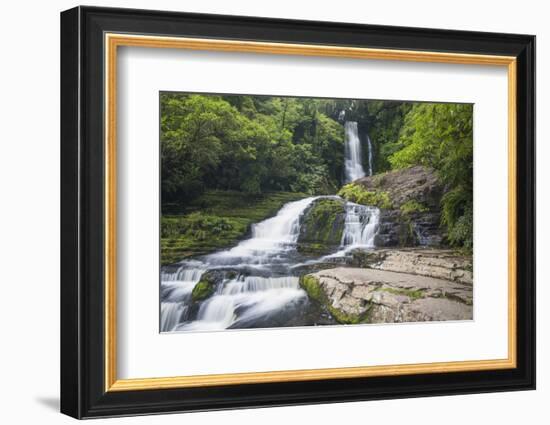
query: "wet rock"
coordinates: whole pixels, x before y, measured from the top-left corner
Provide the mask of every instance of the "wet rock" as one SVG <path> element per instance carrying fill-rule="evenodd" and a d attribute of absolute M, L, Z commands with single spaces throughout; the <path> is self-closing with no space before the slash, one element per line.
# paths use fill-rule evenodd
<path fill-rule="evenodd" d="M 381 247 L 412 246 L 439 246 L 445 242 L 444 230 L 440 225 L 440 203 L 443 192 L 443 187 L 435 172 L 427 167 L 417 166 L 362 178 L 354 182 L 369 191 L 388 194 L 392 208 L 381 210 L 379 229 L 375 239 L 376 246 Z"/>
<path fill-rule="evenodd" d="M 330 197 L 328 198 L 321 198 L 315 201 L 305 210 L 300 222 L 300 231 L 297 248 L 300 253 L 308 255 L 319 255 L 328 254 L 338 248 L 341 242 L 344 225 L 345 215 L 344 200 L 337 197 Z"/>

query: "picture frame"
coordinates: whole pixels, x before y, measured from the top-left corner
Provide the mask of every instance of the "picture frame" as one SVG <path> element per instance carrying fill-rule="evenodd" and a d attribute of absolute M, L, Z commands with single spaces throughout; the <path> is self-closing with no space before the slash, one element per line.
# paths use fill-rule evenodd
<path fill-rule="evenodd" d="M 83 418 L 305 404 L 535 389 L 535 36 L 488 33 L 213 15 L 79 6 L 61 13 L 61 384 L 61 412 L 79 419 Z M 117 243 L 117 160 L 117 121 L 120 116 L 116 94 L 120 84 L 116 58 L 120 48 L 129 46 L 165 49 L 249 53 L 298 57 L 394 61 L 404 66 L 408 63 L 482 65 L 504 67 L 507 71 L 508 93 L 508 180 L 494 183 L 506 188 L 508 200 L 507 210 L 498 213 L 507 216 L 508 235 L 507 332 L 508 354 L 506 358 L 367 366 L 283 370 L 124 379 L 118 378 L 117 340 Z"/>

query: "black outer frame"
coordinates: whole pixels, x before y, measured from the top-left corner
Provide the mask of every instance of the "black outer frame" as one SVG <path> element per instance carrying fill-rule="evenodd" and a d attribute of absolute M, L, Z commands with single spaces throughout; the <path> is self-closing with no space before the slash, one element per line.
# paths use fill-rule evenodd
<path fill-rule="evenodd" d="M 535 36 L 381 26 L 153 11 L 80 6 L 61 13 L 61 412 L 76 418 L 84 418 L 251 407 L 321 403 L 535 389 Z M 323 380 L 306 382 L 269 383 L 180 389 L 110 392 L 104 392 L 104 148 L 104 53 L 103 34 L 110 32 L 345 46 L 517 56 L 517 306 L 517 368 L 507 370 Z"/>

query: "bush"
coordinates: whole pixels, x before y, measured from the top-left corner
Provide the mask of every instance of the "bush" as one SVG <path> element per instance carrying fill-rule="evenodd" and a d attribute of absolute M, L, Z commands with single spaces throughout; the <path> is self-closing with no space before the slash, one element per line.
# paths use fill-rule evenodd
<path fill-rule="evenodd" d="M 351 202 L 352 202 L 368 206 L 375 206 L 384 209 L 390 209 L 394 207 L 390 199 L 388 192 L 380 191 L 368 191 L 361 186 L 353 183 L 349 183 L 341 188 L 338 195 Z"/>
<path fill-rule="evenodd" d="M 400 206 L 400 210 L 402 215 L 410 215 L 414 213 L 419 213 L 426 212 L 429 210 L 426 206 L 419 202 L 415 200 L 409 200 Z"/>

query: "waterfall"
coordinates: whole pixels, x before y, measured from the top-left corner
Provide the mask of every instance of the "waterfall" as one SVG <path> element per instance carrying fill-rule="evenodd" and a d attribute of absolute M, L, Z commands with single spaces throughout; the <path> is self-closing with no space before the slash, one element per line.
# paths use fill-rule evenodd
<path fill-rule="evenodd" d="M 278 311 L 293 303 L 299 302 L 307 297 L 305 292 L 299 287 L 298 277 L 290 276 L 269 278 L 254 276 L 240 277 L 234 279 L 226 280 L 221 284 L 216 293 L 201 305 L 196 321 L 181 324 L 174 330 L 217 330 L 226 329 L 239 322 L 245 323 L 258 318 L 263 318 L 271 312 Z"/>
<path fill-rule="evenodd" d="M 375 248 L 374 240 L 379 224 L 380 210 L 372 206 L 366 206 L 348 202 L 345 206 L 346 213 L 343 233 L 342 235 L 341 246 L 347 249 L 356 247 Z"/>
<path fill-rule="evenodd" d="M 174 272 L 164 271 L 161 272 L 161 291 L 160 295 L 161 299 L 160 324 L 161 332 L 172 331 L 182 321 L 187 320 L 188 306 L 191 296 L 192 290 L 199 281 L 205 269 L 200 267 L 200 262 L 187 262 L 180 266 Z"/>
<path fill-rule="evenodd" d="M 265 265 L 279 262 L 294 249 L 300 232 L 300 218 L 306 209 L 318 197 L 310 197 L 285 204 L 274 217 L 267 219 L 252 226 L 252 237 L 241 242 L 232 249 L 209 255 L 208 260 L 218 264 L 234 265 L 239 264 L 256 264 Z"/>
<path fill-rule="evenodd" d="M 350 182 L 363 177 L 366 175 L 362 165 L 362 158 L 361 145 L 358 133 L 358 127 L 357 122 L 347 121 L 344 126 L 345 130 L 345 181 Z"/>
<path fill-rule="evenodd" d="M 368 175 L 371 176 L 373 175 L 373 152 L 372 143 L 370 138 L 368 134 L 367 133 L 368 153 Z"/>
<path fill-rule="evenodd" d="M 307 295 L 299 286 L 297 277 L 288 275 L 290 266 L 295 259 L 297 242 L 300 231 L 300 218 L 305 211 L 318 197 L 310 197 L 285 204 L 275 216 L 253 225 L 250 238 L 241 242 L 235 247 L 205 256 L 201 261 L 185 261 L 173 272 L 161 272 L 161 299 L 160 324 L 161 332 L 184 330 L 208 330 L 225 329 L 239 323 L 245 323 L 273 311 L 281 311 L 307 299 Z M 223 268 L 260 275 L 240 275 L 235 279 L 227 279 L 218 285 L 216 293 L 202 303 L 194 321 L 189 321 L 189 309 L 192 291 L 206 270 Z M 268 277 L 262 276 L 279 272 L 281 276 Z"/>
<path fill-rule="evenodd" d="M 308 313 L 317 308 L 315 303 L 309 303 L 306 292 L 299 286 L 299 279 L 293 270 L 302 258 L 295 248 L 300 234 L 300 219 L 309 206 L 319 197 L 310 197 L 285 204 L 276 215 L 252 226 L 250 238 L 242 241 L 233 248 L 206 255 L 197 260 L 183 261 L 176 266 L 164 267 L 161 274 L 160 332 L 220 330 L 230 328 L 242 328 L 283 326 L 287 323 L 297 324 L 316 324 Z M 380 212 L 378 208 L 346 202 L 344 226 L 340 250 L 331 257 L 343 257 L 353 248 L 373 248 L 375 235 L 378 229 Z M 192 291 L 205 272 L 218 270 L 220 280 L 216 281 L 214 294 L 198 304 L 192 301 Z M 323 261 L 325 257 L 311 261 Z M 326 198 L 340 198 L 332 196 Z"/>

